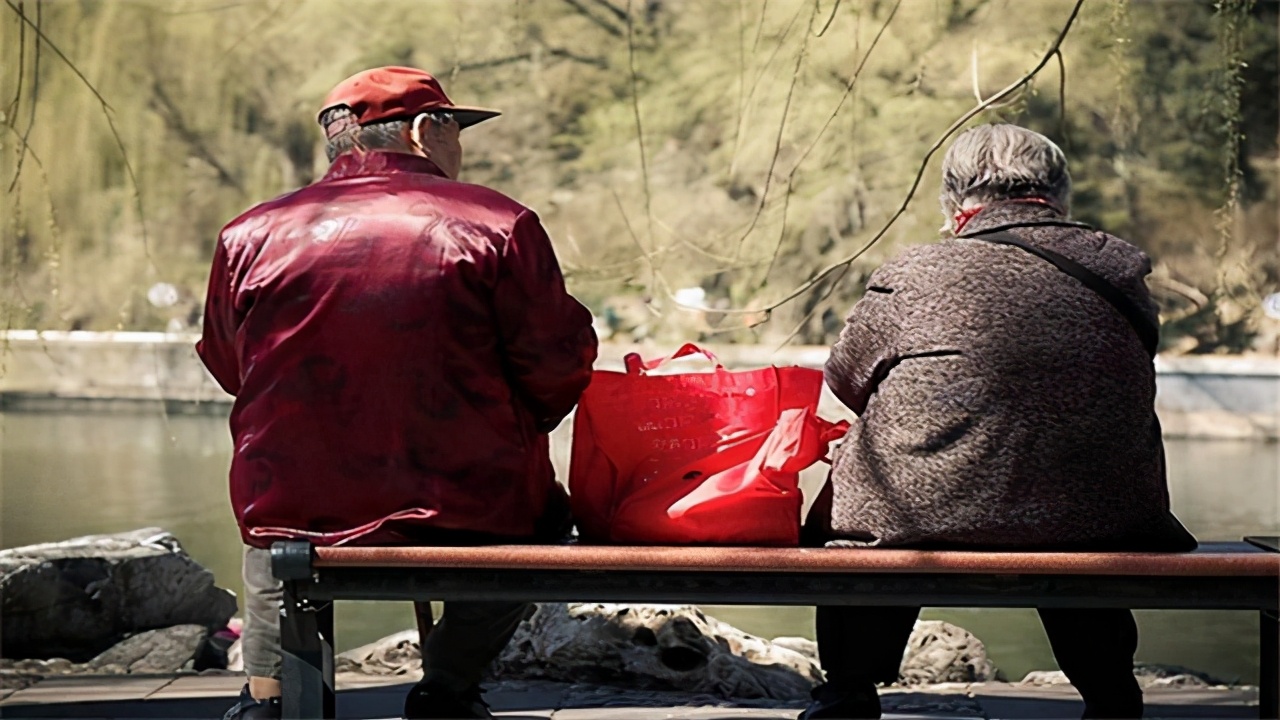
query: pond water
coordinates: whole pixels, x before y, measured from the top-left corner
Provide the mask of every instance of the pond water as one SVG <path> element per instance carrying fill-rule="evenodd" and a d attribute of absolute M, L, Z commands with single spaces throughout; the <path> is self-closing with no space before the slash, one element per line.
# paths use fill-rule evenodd
<path fill-rule="evenodd" d="M 224 416 L 166 416 L 155 414 L 0 413 L 0 548 L 159 525 L 175 534 L 194 558 L 213 570 L 221 585 L 239 592 L 241 547 L 227 497 L 226 473 L 231 445 Z M 1271 442 L 1167 441 L 1171 491 L 1175 512 L 1201 540 L 1236 539 L 1248 534 L 1280 534 L 1280 446 Z M 1139 660 L 1188 666 L 1230 680 L 1257 682 L 1257 617 L 1250 612 L 1139 612 L 1141 635 Z M 1046 639 L 1033 610 L 926 610 L 925 617 L 949 620 L 972 631 L 985 642 L 995 663 L 1014 681 L 1030 670 L 1056 668 Z M 413 625 L 409 603 L 338 603 L 338 650 L 351 648 Z M 758 636 L 813 635 L 811 608 L 709 607 L 707 612 Z M 562 441 L 554 454 L 561 468 L 567 454 Z"/>

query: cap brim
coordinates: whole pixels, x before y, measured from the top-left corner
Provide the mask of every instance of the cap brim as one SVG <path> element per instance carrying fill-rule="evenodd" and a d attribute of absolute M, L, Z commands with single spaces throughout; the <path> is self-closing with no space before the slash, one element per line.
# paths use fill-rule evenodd
<path fill-rule="evenodd" d="M 491 119 L 500 115 L 500 111 L 478 108 L 456 107 L 449 110 L 458 124 L 460 129 L 464 129 L 484 121 Z"/>

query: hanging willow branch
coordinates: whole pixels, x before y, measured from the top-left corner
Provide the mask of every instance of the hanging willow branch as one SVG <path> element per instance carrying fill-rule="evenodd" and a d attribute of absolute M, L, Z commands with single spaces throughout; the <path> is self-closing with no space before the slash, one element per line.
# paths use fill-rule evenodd
<path fill-rule="evenodd" d="M 845 88 L 836 106 L 828 117 L 811 143 L 804 151 L 794 165 L 787 177 L 787 191 L 784 197 L 781 226 L 778 238 L 764 274 L 764 282 L 766 283 L 777 261 L 787 229 L 787 217 L 793 192 L 795 176 L 801 166 L 818 144 L 838 115 L 851 95 L 866 64 L 893 20 L 902 4 L 902 0 L 897 0 L 883 23 L 875 35 Z"/>
<path fill-rule="evenodd" d="M 1218 260 L 1222 260 L 1227 253 L 1232 234 L 1234 214 L 1239 202 L 1242 173 L 1239 161 L 1241 134 L 1241 100 L 1244 80 L 1242 71 L 1244 66 L 1242 41 L 1243 27 L 1255 0 L 1220 0 L 1215 5 L 1218 42 L 1221 65 L 1221 109 L 1225 147 L 1223 151 L 1223 163 L 1225 198 L 1217 213 L 1217 223 L 1220 240 Z"/>
<path fill-rule="evenodd" d="M 931 159 L 947 140 L 971 120 L 1027 85 L 1053 58 L 1064 42 L 1078 16 L 1084 0 L 1077 0 L 1061 30 L 1035 66 L 1020 78 L 962 115 L 949 126 L 930 147 L 922 159 L 918 170 L 900 206 L 872 238 L 851 254 L 824 268 L 811 278 L 780 299 L 768 305 L 756 308 L 718 310 L 723 314 L 763 316 L 749 324 L 747 328 L 755 327 L 767 321 L 774 310 L 804 295 L 834 275 L 836 280 L 828 286 L 819 302 L 828 297 L 856 260 L 882 239 L 901 216 L 905 213 L 921 182 Z M 691 310 L 702 310 L 698 308 L 679 306 Z"/>
<path fill-rule="evenodd" d="M 145 257 L 153 270 L 157 269 L 150 251 L 140 185 L 122 138 L 116 126 L 113 114 L 114 110 L 98 90 L 80 70 L 44 32 L 40 26 L 25 14 L 21 8 L 14 4 L 13 0 L 4 0 L 6 4 L 20 19 L 23 23 L 34 31 L 39 41 L 47 45 L 54 54 L 67 65 L 76 76 L 96 98 L 115 142 L 120 151 L 124 167 L 132 185 L 135 203 L 139 216 L 140 233 Z M 30 102 L 36 102 L 34 96 Z"/>
<path fill-rule="evenodd" d="M 37 41 L 33 46 L 33 55 L 30 106 L 27 125 L 21 136 L 21 145 L 12 180 L 8 188 L 9 193 L 13 192 L 22 173 L 24 162 L 29 150 L 29 139 L 35 124 L 35 115 L 39 94 L 41 46 Z M 18 110 L 23 82 L 22 62 L 20 58 L 18 80 L 18 88 L 13 101 L 13 118 L 11 122 L 11 127 L 16 128 Z M 38 29 L 41 25 L 42 11 L 42 5 L 36 4 L 36 20 L 35 24 Z M 25 24 L 20 24 L 23 40 L 21 44 L 25 47 Z"/>

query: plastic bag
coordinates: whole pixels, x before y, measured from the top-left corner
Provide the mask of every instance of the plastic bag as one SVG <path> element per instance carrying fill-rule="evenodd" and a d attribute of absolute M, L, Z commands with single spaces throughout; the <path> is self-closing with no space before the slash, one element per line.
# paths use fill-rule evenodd
<path fill-rule="evenodd" d="M 796 367 L 774 367 L 732 372 L 717 364 L 715 372 L 653 375 L 647 373 L 676 358 L 699 353 L 715 361 L 711 354 L 689 343 L 670 357 L 644 363 L 635 353 L 626 357 L 627 372 L 597 371 L 576 412 L 569 481 L 570 499 L 582 538 L 595 542 L 666 544 L 738 544 L 788 546 L 798 545 L 802 497 L 798 487 L 800 471 L 824 458 L 830 442 L 844 435 L 848 423 L 833 424 L 815 415 L 823 381 L 822 371 Z"/>

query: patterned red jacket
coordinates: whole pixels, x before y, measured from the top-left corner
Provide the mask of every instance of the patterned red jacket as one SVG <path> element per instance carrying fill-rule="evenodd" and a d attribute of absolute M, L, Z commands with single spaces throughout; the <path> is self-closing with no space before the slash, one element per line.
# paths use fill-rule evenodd
<path fill-rule="evenodd" d="M 246 544 L 263 548 L 279 538 L 306 538 L 318 544 L 390 544 L 408 542 L 426 530 L 462 530 L 516 537 L 532 535 L 564 521 L 565 497 L 553 477 L 547 434 L 570 412 L 589 381 L 598 345 L 588 311 L 568 294 L 550 242 L 536 214 L 494 190 L 449 180 L 427 158 L 379 151 L 339 156 L 323 180 L 256 207 L 224 227 L 215 251 L 198 354 L 222 388 L 236 397 L 230 421 L 234 443 L 230 498 Z"/>

